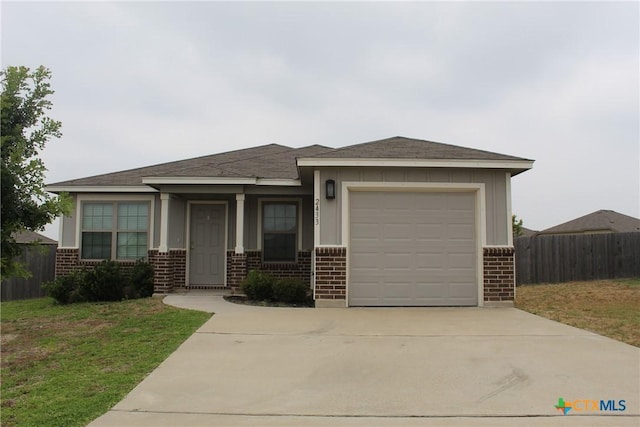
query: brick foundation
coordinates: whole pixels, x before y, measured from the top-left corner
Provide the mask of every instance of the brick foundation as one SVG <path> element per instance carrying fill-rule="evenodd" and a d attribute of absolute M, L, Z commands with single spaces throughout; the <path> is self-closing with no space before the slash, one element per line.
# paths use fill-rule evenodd
<path fill-rule="evenodd" d="M 169 252 L 160 252 L 156 250 L 150 250 L 148 253 L 149 263 L 154 267 L 154 294 L 165 294 L 170 293 L 173 289 L 173 272 L 171 264 L 171 256 Z"/>
<path fill-rule="evenodd" d="M 320 247 L 315 249 L 315 300 L 346 300 L 346 248 L 342 247 Z"/>
<path fill-rule="evenodd" d="M 483 255 L 484 279 L 484 301 L 489 303 L 494 302 L 513 302 L 515 295 L 515 267 L 514 248 L 510 247 L 499 247 L 495 248 L 483 248 Z"/>
<path fill-rule="evenodd" d="M 311 281 L 311 251 L 299 251 L 297 262 L 293 263 L 266 263 L 262 261 L 262 255 L 261 251 L 247 251 L 243 254 L 236 254 L 235 251 L 227 251 L 227 286 L 235 291 L 239 290 L 241 282 L 247 275 L 250 270 L 257 270 L 266 272 L 277 278 L 291 278 L 300 280 L 304 283 L 310 285 Z"/>
<path fill-rule="evenodd" d="M 231 288 L 234 291 L 239 291 L 241 282 L 246 276 L 248 271 L 247 268 L 247 257 L 246 253 L 240 254 L 235 253 L 235 251 L 227 251 L 226 257 L 227 269 L 226 273 L 227 275 L 227 287 Z"/>
<path fill-rule="evenodd" d="M 84 268 L 91 268 L 96 266 L 103 262 L 102 260 L 84 260 L 80 259 L 80 249 L 58 248 L 56 252 L 55 273 L 55 278 L 71 273 L 72 271 Z M 129 261 L 118 261 L 121 271 L 126 271 L 130 269 L 135 265 L 135 260 Z"/>
<path fill-rule="evenodd" d="M 186 263 L 187 253 L 186 249 L 174 249 L 169 251 L 171 262 L 173 287 L 186 287 Z"/>
<path fill-rule="evenodd" d="M 66 275 L 79 268 L 78 266 L 79 262 L 79 249 L 58 248 L 56 251 L 55 274 L 55 278 Z"/>

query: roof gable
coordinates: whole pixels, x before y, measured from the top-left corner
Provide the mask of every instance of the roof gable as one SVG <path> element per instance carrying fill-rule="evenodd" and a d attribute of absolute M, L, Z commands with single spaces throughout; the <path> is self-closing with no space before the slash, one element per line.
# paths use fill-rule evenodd
<path fill-rule="evenodd" d="M 594 212 L 564 223 L 546 229 L 539 232 L 539 234 L 568 234 L 573 233 L 604 232 L 640 232 L 640 219 L 629 216 L 610 210 L 599 210 Z"/>

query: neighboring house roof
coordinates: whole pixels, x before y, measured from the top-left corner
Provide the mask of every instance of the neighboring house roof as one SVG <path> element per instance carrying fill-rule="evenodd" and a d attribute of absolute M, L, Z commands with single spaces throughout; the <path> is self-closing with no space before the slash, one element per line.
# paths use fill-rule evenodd
<path fill-rule="evenodd" d="M 22 244 L 26 244 L 37 243 L 49 245 L 57 245 L 58 242 L 54 240 L 35 232 L 26 230 L 19 232 L 13 234 L 13 235 L 17 243 Z"/>
<path fill-rule="evenodd" d="M 554 234 L 582 234 L 608 232 L 640 232 L 640 219 L 629 216 L 610 210 L 599 210 L 592 213 L 541 231 L 538 233 L 543 235 Z"/>
<path fill-rule="evenodd" d="M 388 166 L 393 166 L 388 161 L 404 161 L 397 166 L 413 166 L 406 161 L 456 162 L 451 164 L 447 163 L 435 163 L 430 166 L 441 167 L 455 167 L 461 162 L 468 161 L 465 167 L 503 167 L 511 169 L 514 175 L 530 168 L 533 161 L 506 155 L 423 140 L 400 137 L 394 137 L 337 149 L 319 145 L 297 148 L 292 148 L 276 144 L 272 144 L 145 167 L 55 183 L 47 186 L 47 191 L 58 192 L 81 188 L 110 187 L 133 191 L 158 184 L 173 183 L 187 183 L 189 178 L 215 178 L 215 181 L 196 181 L 200 183 L 215 183 L 234 182 L 248 184 L 260 179 L 267 180 L 290 180 L 284 185 L 299 185 L 300 167 L 338 161 L 341 167 L 346 162 L 355 165 L 359 165 L 356 160 L 369 159 L 373 161 L 386 161 Z M 421 164 L 417 166 L 428 166 L 431 164 Z"/>
<path fill-rule="evenodd" d="M 526 228 L 527 227 L 521 227 L 521 235 L 518 237 L 529 237 L 538 234 L 538 231 Z"/>

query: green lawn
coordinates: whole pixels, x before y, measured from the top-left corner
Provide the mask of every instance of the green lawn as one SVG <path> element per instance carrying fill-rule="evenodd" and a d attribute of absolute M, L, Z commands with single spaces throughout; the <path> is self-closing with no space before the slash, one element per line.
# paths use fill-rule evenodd
<path fill-rule="evenodd" d="M 640 347 L 640 278 L 634 279 L 619 279 L 582 282 L 574 282 L 558 284 L 522 285 L 517 288 L 515 306 L 526 311 L 563 323 L 600 334 L 635 346 Z"/>
<path fill-rule="evenodd" d="M 88 303 L 63 306 L 55 305 L 51 298 L 6 302 L 0 304 L 1 336 L 1 405 L 0 420 L 2 426 L 83 426 L 104 413 L 119 401 L 181 344 L 188 337 L 209 318 L 210 314 L 170 307 L 153 298 L 110 303 Z"/>

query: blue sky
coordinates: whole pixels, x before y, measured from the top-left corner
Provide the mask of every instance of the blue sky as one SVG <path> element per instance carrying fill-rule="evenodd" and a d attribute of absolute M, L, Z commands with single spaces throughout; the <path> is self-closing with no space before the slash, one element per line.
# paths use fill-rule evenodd
<path fill-rule="evenodd" d="M 50 116 L 63 122 L 63 138 L 49 143 L 43 155 L 52 182 L 269 143 L 298 147 L 317 143 L 337 147 L 399 135 L 494 151 L 536 160 L 534 169 L 512 179 L 513 210 L 529 228 L 543 229 L 602 208 L 640 217 L 640 47 L 639 2 L 413 2 L 409 3 L 209 2 L 1 2 L 2 65 L 48 66 L 53 72 L 54 106 Z M 57 239 L 55 224 L 44 233 Z"/>

